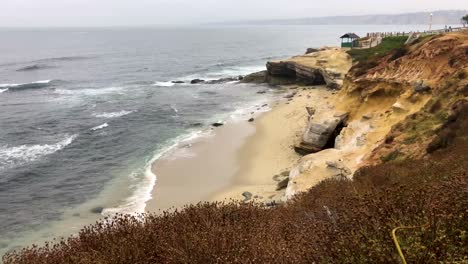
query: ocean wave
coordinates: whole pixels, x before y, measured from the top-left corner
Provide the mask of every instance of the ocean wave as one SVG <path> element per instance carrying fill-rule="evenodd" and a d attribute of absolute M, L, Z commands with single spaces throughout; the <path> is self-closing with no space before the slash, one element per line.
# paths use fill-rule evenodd
<path fill-rule="evenodd" d="M 73 136 L 68 136 L 64 139 L 54 144 L 32 145 L 22 145 L 13 147 L 5 146 L 0 148 L 0 170 L 7 168 L 11 168 L 35 161 L 39 159 L 44 156 L 49 155 L 58 151 L 64 148 L 73 142 L 78 135 L 71 135 Z"/>
<path fill-rule="evenodd" d="M 40 81 L 33 82 L 29 83 L 11 84 L 0 84 L 0 88 L 6 88 L 10 90 L 11 91 L 16 91 L 30 89 L 37 89 L 47 87 L 51 84 L 53 80 L 42 80 Z"/>
<path fill-rule="evenodd" d="M 109 126 L 108 123 L 103 123 L 105 124 L 102 124 L 98 126 L 91 128 L 92 132 L 93 131 L 99 130 L 105 128 Z"/>
<path fill-rule="evenodd" d="M 83 60 L 90 59 L 93 57 L 81 56 L 65 56 L 61 57 L 58 57 L 46 58 L 33 61 L 34 62 L 41 62 L 66 61 L 72 61 Z"/>
<path fill-rule="evenodd" d="M 20 72 L 23 71 L 33 71 L 40 70 L 44 69 L 55 68 L 54 66 L 40 64 L 36 64 L 32 65 L 26 66 L 22 68 L 15 70 Z"/>
<path fill-rule="evenodd" d="M 169 82 L 156 82 L 152 85 L 155 86 L 166 87 L 170 87 L 175 85 L 176 84 L 171 81 L 167 81 Z"/>
<path fill-rule="evenodd" d="M 1 93 L 5 92 L 9 90 L 9 88 L 4 88 L 6 89 L 0 89 L 0 93 Z"/>
<path fill-rule="evenodd" d="M 116 86 L 114 87 L 100 88 L 90 89 L 92 88 L 82 89 L 57 89 L 56 88 L 55 93 L 63 95 L 70 95 L 89 96 L 96 96 L 106 94 L 114 93 L 121 94 L 122 92 L 125 88 Z"/>
<path fill-rule="evenodd" d="M 114 112 L 98 113 L 100 114 L 95 113 L 92 115 L 98 118 L 115 118 L 124 116 L 132 113 L 136 111 L 129 111 L 123 110 L 118 112 Z"/>

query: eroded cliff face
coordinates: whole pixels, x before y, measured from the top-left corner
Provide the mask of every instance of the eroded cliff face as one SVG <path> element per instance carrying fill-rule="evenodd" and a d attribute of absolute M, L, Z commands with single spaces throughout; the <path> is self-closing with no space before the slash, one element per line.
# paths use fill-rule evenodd
<path fill-rule="evenodd" d="M 372 114 L 377 114 L 385 119 L 384 126 L 391 126 L 390 130 L 385 137 L 366 159 L 365 164 L 374 164 L 399 159 L 423 157 L 429 153 L 428 147 L 434 140 L 443 126 L 457 115 L 461 105 L 466 101 L 467 92 L 468 54 L 468 33 L 452 33 L 433 37 L 404 48 L 404 52 L 393 52 L 382 58 L 355 65 L 348 74 L 343 87 L 342 96 L 348 98 L 350 114 L 355 120 L 362 113 L 371 109 L 373 105 L 378 104 L 380 109 L 373 109 Z"/>
<path fill-rule="evenodd" d="M 274 61 L 270 61 L 266 63 L 267 71 L 256 73 L 249 75 L 244 78 L 244 82 L 268 83 L 274 85 L 300 84 L 308 86 L 321 85 L 325 85 L 330 88 L 335 89 L 341 88 L 345 75 L 351 67 L 352 63 L 351 57 L 347 54 L 345 50 L 337 48 L 323 48 L 314 50 L 304 55 L 295 56 L 289 59 Z"/>
<path fill-rule="evenodd" d="M 317 183 L 317 179 L 336 177 L 344 177 L 351 178 L 355 171 L 364 166 L 410 158 L 421 158 L 448 144 L 461 118 L 465 118 L 468 107 L 468 33 L 452 33 L 428 38 L 394 51 L 385 56 L 354 64 L 346 75 L 341 91 L 332 98 L 333 109 L 324 114 L 315 114 L 334 116 L 338 113 L 347 113 L 346 125 L 335 140 L 335 147 L 307 155 L 300 159 L 290 172 L 290 179 L 286 192 L 287 199 L 299 192 L 305 191 Z"/>

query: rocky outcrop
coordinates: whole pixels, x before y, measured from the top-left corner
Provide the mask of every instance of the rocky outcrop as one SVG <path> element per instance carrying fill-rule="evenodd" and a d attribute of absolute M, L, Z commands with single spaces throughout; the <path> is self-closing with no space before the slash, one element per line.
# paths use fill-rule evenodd
<path fill-rule="evenodd" d="M 335 89 L 339 89 L 343 83 L 345 75 L 351 66 L 351 59 L 347 53 L 344 50 L 336 48 L 325 48 L 318 50 L 310 50 L 310 52 L 301 56 L 296 56 L 286 60 L 276 61 L 271 61 L 267 63 L 267 69 L 268 75 L 292 79 L 296 80 L 296 82 L 306 85 L 325 85 L 330 88 Z"/>
<path fill-rule="evenodd" d="M 334 147 L 334 143 L 336 138 L 340 133 L 342 128 L 345 126 L 348 115 L 348 113 L 336 113 L 329 119 L 324 121 L 311 118 L 307 127 L 303 135 L 301 143 L 295 147 L 295 151 L 301 155 L 305 155 L 318 152 L 326 148 L 330 148 Z"/>
<path fill-rule="evenodd" d="M 265 71 L 256 72 L 245 76 L 244 77 L 241 81 L 241 82 L 246 83 L 254 83 L 259 84 L 266 83 L 270 85 L 276 86 L 277 85 L 286 85 L 295 84 L 297 79 L 285 76 L 273 76 L 268 73 L 269 72 L 265 70 Z"/>
<path fill-rule="evenodd" d="M 292 84 L 313 85 L 325 85 L 330 88 L 335 89 L 339 89 L 343 83 L 345 75 L 351 66 L 351 59 L 347 53 L 343 50 L 338 48 L 322 48 L 320 49 L 309 49 L 307 54 L 290 58 L 291 59 L 276 61 L 269 61 L 266 65 L 267 70 L 255 73 L 245 76 L 242 82 L 249 83 L 267 83 L 271 85 L 288 85 Z"/>

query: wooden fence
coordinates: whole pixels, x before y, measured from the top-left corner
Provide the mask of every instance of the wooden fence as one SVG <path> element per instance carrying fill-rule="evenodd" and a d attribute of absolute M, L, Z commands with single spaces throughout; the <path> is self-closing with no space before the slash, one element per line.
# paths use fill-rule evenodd
<path fill-rule="evenodd" d="M 415 34 L 420 35 L 432 35 L 441 34 L 449 32 L 454 32 L 468 30 L 468 27 L 458 27 L 450 28 L 445 29 L 432 30 L 424 31 L 397 32 L 372 32 L 367 34 L 365 39 L 359 41 L 359 48 L 367 48 L 374 47 L 380 44 L 384 38 L 388 37 L 401 36 L 410 36 Z"/>

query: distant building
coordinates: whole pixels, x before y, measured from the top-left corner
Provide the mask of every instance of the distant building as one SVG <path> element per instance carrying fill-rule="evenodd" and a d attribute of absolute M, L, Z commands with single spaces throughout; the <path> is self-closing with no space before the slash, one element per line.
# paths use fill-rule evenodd
<path fill-rule="evenodd" d="M 347 33 L 340 37 L 341 39 L 341 47 L 348 48 L 358 47 L 359 46 L 359 42 L 358 40 L 360 37 L 354 33 Z"/>

